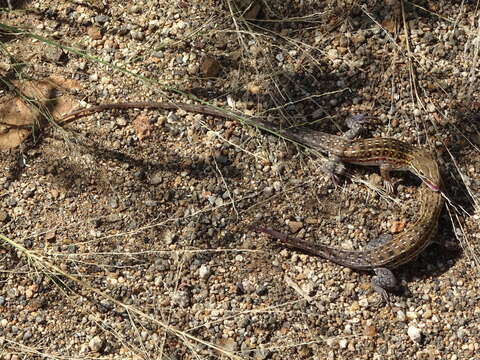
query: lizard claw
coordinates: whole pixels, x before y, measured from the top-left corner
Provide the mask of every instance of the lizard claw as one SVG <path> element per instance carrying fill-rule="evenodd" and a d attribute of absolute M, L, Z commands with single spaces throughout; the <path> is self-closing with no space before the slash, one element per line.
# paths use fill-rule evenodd
<path fill-rule="evenodd" d="M 371 279 L 371 284 L 374 290 L 381 295 L 384 301 L 390 306 L 389 296 L 386 290 L 393 291 L 398 288 L 398 284 L 396 279 L 390 269 L 384 268 L 375 268 L 374 271 L 376 275 Z"/>

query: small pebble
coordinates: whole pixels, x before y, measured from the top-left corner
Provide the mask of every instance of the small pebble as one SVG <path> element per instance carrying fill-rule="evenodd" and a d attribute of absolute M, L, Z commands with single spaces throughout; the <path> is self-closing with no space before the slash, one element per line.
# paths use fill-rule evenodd
<path fill-rule="evenodd" d="M 95 336 L 89 341 L 88 346 L 90 349 L 91 350 L 98 353 L 103 349 L 104 345 L 104 340 L 98 336 Z"/>
<path fill-rule="evenodd" d="M 198 272 L 199 272 L 199 277 L 203 280 L 207 279 L 211 274 L 211 271 L 209 266 L 205 265 L 201 265 Z"/>
<path fill-rule="evenodd" d="M 103 24 L 107 22 L 108 20 L 109 22 L 109 17 L 104 15 L 99 15 L 95 16 L 95 21 L 100 24 Z"/>
<path fill-rule="evenodd" d="M 289 221 L 288 224 L 289 227 L 291 232 L 293 233 L 297 233 L 302 227 L 303 229 L 303 224 L 302 222 L 294 221 Z"/>
<path fill-rule="evenodd" d="M 421 330 L 416 327 L 412 325 L 409 327 L 407 331 L 408 335 L 412 341 L 419 343 L 421 341 L 422 337 L 422 335 Z"/>

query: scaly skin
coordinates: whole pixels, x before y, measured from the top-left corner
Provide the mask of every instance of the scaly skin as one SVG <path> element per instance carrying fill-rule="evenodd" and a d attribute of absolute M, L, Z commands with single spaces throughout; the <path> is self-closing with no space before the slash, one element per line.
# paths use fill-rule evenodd
<path fill-rule="evenodd" d="M 444 201 L 441 191 L 432 191 L 423 183 L 420 192 L 421 209 L 417 221 L 403 232 L 395 235 L 373 240 L 362 250 L 348 250 L 320 244 L 313 244 L 268 228 L 256 228 L 255 230 L 269 235 L 280 240 L 286 246 L 300 250 L 312 255 L 321 257 L 343 266 L 359 270 L 374 270 L 375 274 L 371 281 L 374 290 L 381 294 L 385 301 L 389 302 L 387 292 L 397 288 L 397 282 L 393 274 L 390 270 L 415 259 L 433 240 L 437 232 L 439 217 L 443 207 Z"/>
<path fill-rule="evenodd" d="M 409 144 L 396 139 L 388 138 L 351 139 L 322 132 L 303 129 L 290 129 L 286 130 L 278 130 L 280 134 L 287 138 L 306 145 L 312 148 L 328 152 L 333 159 L 340 162 L 371 166 L 379 166 L 383 178 L 390 183 L 389 171 L 410 171 L 421 178 L 428 186 L 431 190 L 438 191 L 440 187 L 439 181 L 440 177 L 439 168 L 436 159 L 432 153 L 424 149 Z M 268 124 L 262 121 L 263 126 Z"/>
<path fill-rule="evenodd" d="M 402 232 L 393 236 L 388 240 L 376 246 L 369 245 L 365 250 L 346 250 L 325 245 L 319 244 L 313 244 L 267 228 L 258 228 L 257 230 L 268 234 L 278 239 L 287 246 L 301 250 L 312 255 L 319 256 L 341 265 L 347 267 L 359 270 L 371 270 L 384 267 L 391 269 L 395 268 L 412 260 L 418 256 L 431 242 L 436 235 L 438 223 L 438 219 L 444 203 L 441 192 L 432 192 L 426 186 L 422 185 L 420 189 L 420 196 L 421 208 L 419 216 L 417 220 L 413 225 Z"/>

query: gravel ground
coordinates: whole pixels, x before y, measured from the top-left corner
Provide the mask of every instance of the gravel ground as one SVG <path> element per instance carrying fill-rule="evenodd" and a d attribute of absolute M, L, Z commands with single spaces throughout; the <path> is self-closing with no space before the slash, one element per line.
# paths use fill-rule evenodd
<path fill-rule="evenodd" d="M 280 124 L 303 123 L 339 135 L 345 130 L 344 120 L 352 114 L 366 113 L 374 117 L 365 136 L 389 136 L 415 144 L 427 144 L 439 154 L 450 200 L 441 218 L 438 241 L 456 244 L 457 251 L 434 244 L 415 261 L 394 271 L 405 288 L 385 305 L 369 285 L 371 274 L 351 270 L 279 246 L 274 240 L 251 231 L 251 226 L 269 226 L 309 240 L 358 249 L 380 234 L 400 231 L 416 218 L 418 180 L 408 174 L 394 174 L 403 180 L 394 199 L 386 199 L 371 189 L 382 184 L 376 168 L 348 167 L 353 176 L 336 188 L 320 168 L 325 160 L 283 140 L 237 122 L 191 113 L 137 110 L 102 112 L 59 127 L 49 126 L 17 147 L 0 152 L 0 232 L 16 244 L 4 242 L 0 248 L 0 356 L 5 360 L 37 358 L 154 359 L 480 359 L 479 246 L 478 204 L 480 161 L 478 56 L 480 45 L 477 1 L 444 0 L 404 3 L 405 23 L 395 2 L 338 0 L 255 3 L 244 12 L 252 21 L 243 20 L 236 9 L 245 1 L 135 1 L 134 5 L 98 0 L 73 2 L 40 0 L 12 2 L 14 9 L 0 12 L 0 23 L 17 26 L 59 44 L 79 49 L 84 56 L 23 34 L 0 34 L 0 76 L 33 89 L 45 78 L 62 85 L 50 110 L 73 100 L 74 106 L 129 101 L 192 101 L 192 95 L 217 106 L 266 117 Z M 1 105 L 18 95 L 2 80 Z"/>

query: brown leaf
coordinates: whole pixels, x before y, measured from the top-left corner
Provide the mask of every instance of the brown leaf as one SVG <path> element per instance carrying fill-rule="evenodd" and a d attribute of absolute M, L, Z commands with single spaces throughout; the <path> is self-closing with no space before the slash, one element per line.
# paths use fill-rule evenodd
<path fill-rule="evenodd" d="M 73 110 L 77 105 L 77 101 L 72 96 L 62 94 L 67 90 L 80 87 L 78 82 L 72 80 L 68 80 L 58 76 L 52 76 L 46 79 L 29 81 L 12 81 L 13 85 L 17 87 L 18 91 L 25 96 L 31 98 L 35 99 L 36 107 L 34 104 L 30 105 L 20 97 L 10 97 L 0 104 L 0 150 L 10 149 L 19 146 L 31 133 L 31 127 L 35 126 L 41 127 L 47 123 L 46 121 L 48 114 L 54 118 L 59 118 L 64 114 Z"/>

